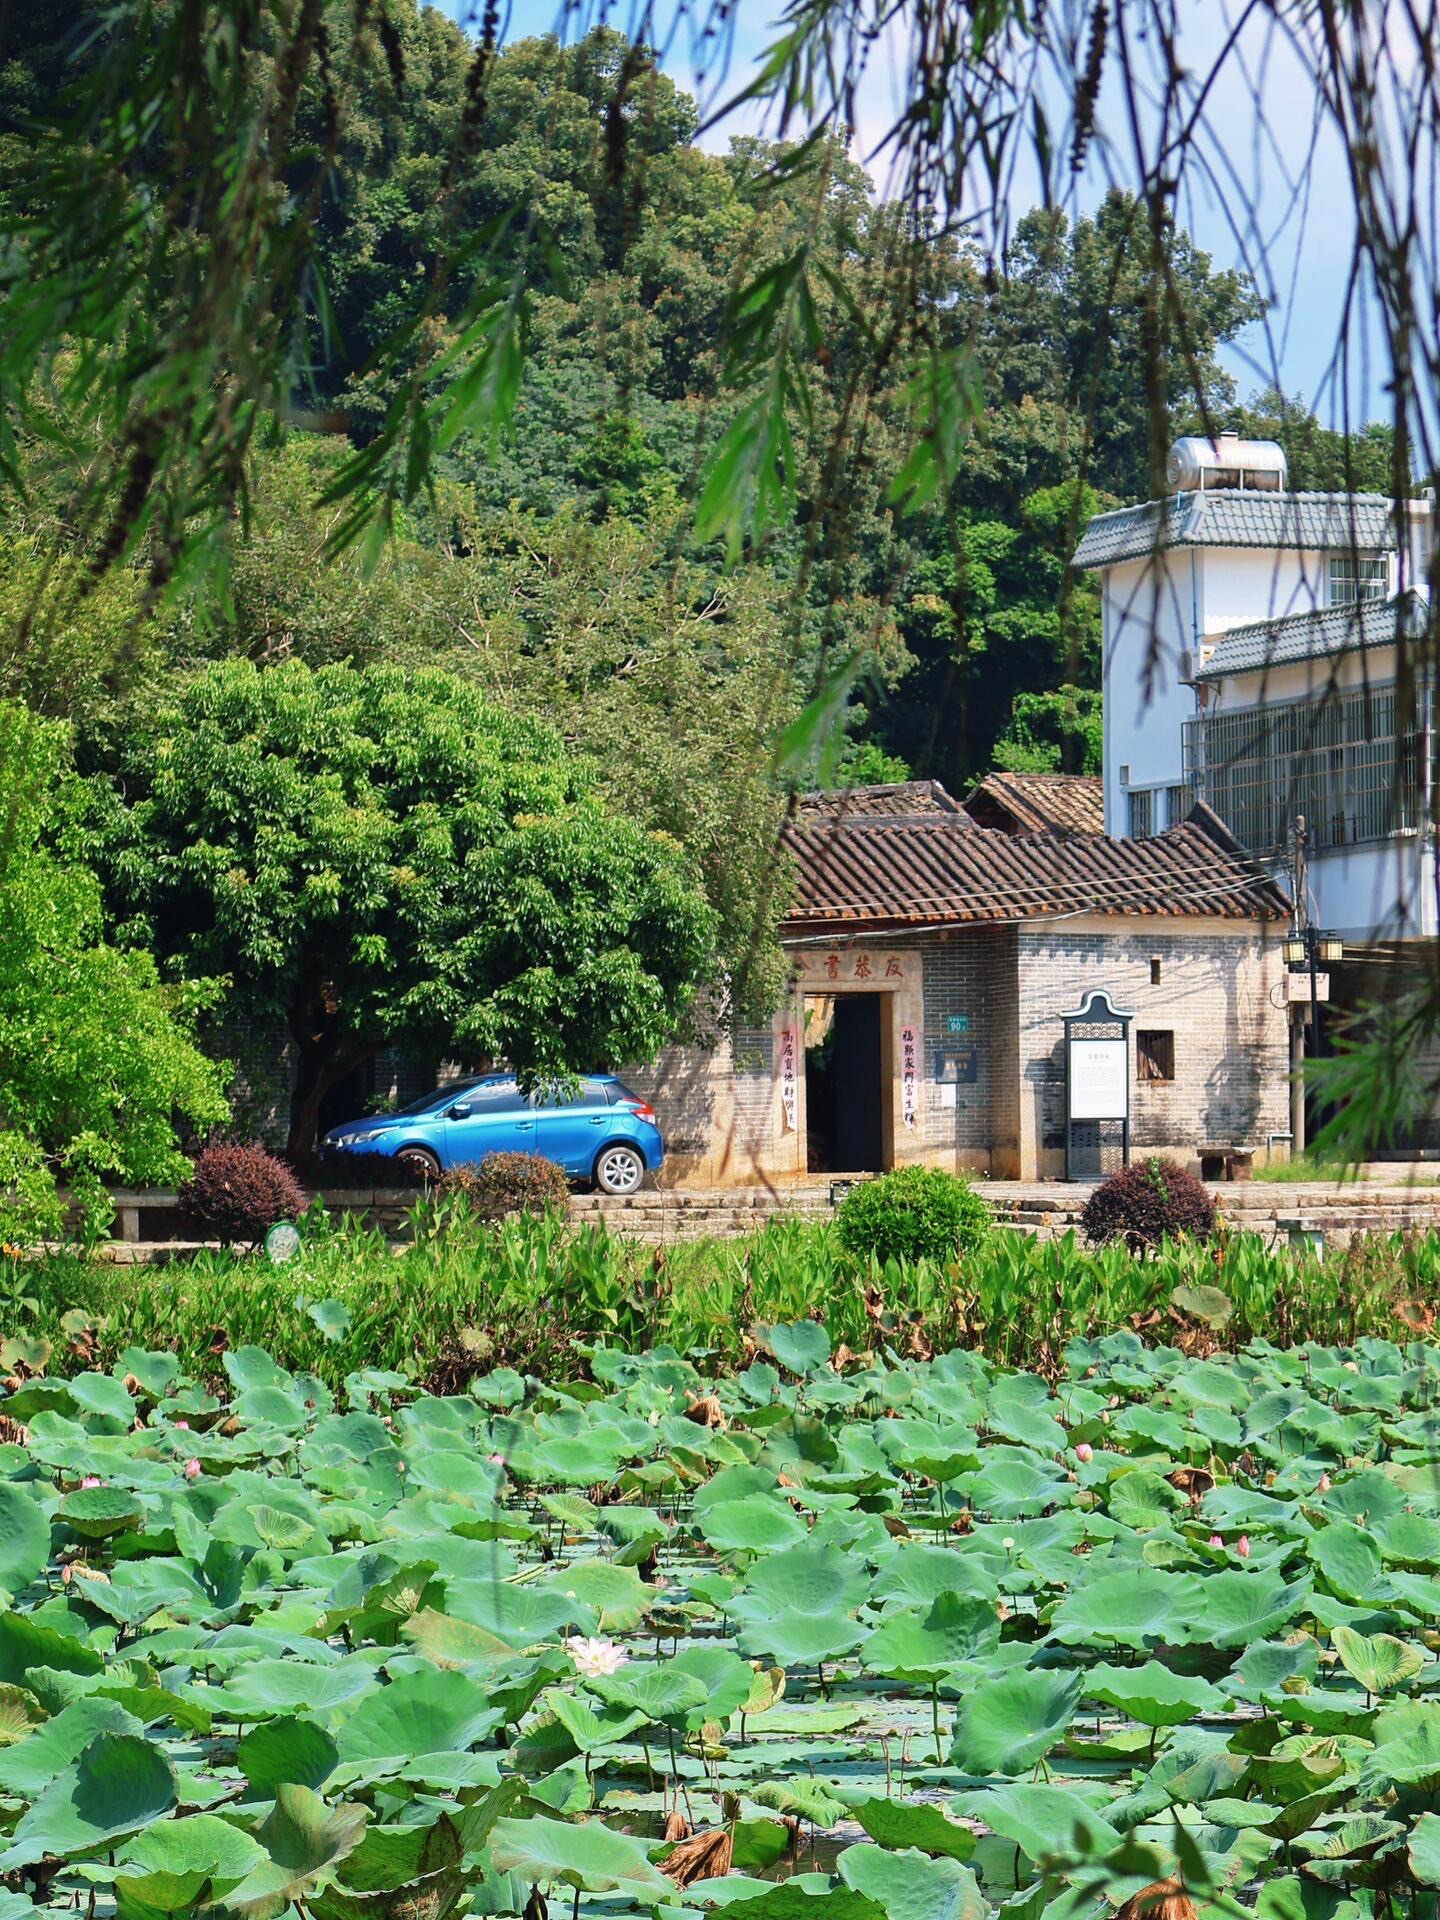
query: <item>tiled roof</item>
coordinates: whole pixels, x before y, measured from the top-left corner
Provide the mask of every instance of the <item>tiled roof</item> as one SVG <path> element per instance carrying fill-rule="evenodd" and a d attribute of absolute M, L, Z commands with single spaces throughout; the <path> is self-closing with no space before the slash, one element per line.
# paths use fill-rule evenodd
<path fill-rule="evenodd" d="M 1099 515 L 1091 521 L 1077 548 L 1073 563 L 1077 569 L 1104 568 L 1151 554 L 1158 548 L 1190 545 L 1302 550 L 1375 550 L 1393 545 L 1393 503 L 1387 496 L 1315 492 L 1272 492 L 1222 489 L 1193 491 Z"/>
<path fill-rule="evenodd" d="M 982 825 L 1012 832 L 1032 832 L 1096 834 L 1104 832 L 1103 781 L 1097 776 L 1032 773 L 993 772 L 980 782 L 964 803 L 968 813 Z"/>
<path fill-rule="evenodd" d="M 972 822 L 957 800 L 936 780 L 910 781 L 804 793 L 797 798 L 797 815 L 802 821 L 864 818 L 901 820 L 919 817 L 948 817 L 952 825 L 968 827 Z"/>
<path fill-rule="evenodd" d="M 1396 598 L 1328 609 L 1311 610 L 1230 628 L 1219 638 L 1212 654 L 1195 674 L 1198 680 L 1213 681 L 1235 675 L 1394 644 L 1397 638 L 1414 639 L 1426 633 L 1429 616 L 1428 600 L 1422 592 L 1412 589 Z"/>
<path fill-rule="evenodd" d="M 982 828 L 956 833 L 953 822 L 851 820 L 794 822 L 782 834 L 796 867 L 797 890 L 784 929 L 794 936 L 828 926 L 893 928 L 1005 922 L 1078 914 L 1217 917 L 1248 920 L 1284 916 L 1290 909 L 1283 893 L 1242 851 L 1210 809 L 1198 806 L 1186 822 L 1155 838 L 1139 841 L 1094 835 L 1018 835 Z"/>

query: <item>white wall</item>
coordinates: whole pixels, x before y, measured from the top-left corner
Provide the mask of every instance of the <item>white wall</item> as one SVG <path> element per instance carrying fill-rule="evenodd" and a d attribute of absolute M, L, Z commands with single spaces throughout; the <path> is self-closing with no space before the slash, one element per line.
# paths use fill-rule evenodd
<path fill-rule="evenodd" d="M 1180 656 L 1203 630 L 1201 624 L 1201 556 L 1192 549 L 1151 556 L 1111 568 L 1105 575 L 1103 599 L 1104 773 L 1105 831 L 1120 838 L 1128 833 L 1128 805 L 1120 780 L 1120 767 L 1129 765 L 1131 788 L 1180 782 L 1183 777 L 1183 725 L 1195 712 L 1194 691 L 1179 679 Z"/>
<path fill-rule="evenodd" d="M 1233 626 L 1310 611 L 1328 604 L 1328 555 L 1321 553 L 1255 549 L 1203 549 L 1200 559 L 1203 582 L 1203 633 L 1211 637 Z"/>

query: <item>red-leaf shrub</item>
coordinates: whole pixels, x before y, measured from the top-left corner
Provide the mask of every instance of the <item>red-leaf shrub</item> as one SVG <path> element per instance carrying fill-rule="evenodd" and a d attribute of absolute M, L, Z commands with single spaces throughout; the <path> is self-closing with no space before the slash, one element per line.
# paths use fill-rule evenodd
<path fill-rule="evenodd" d="M 443 1175 L 436 1185 L 441 1196 L 461 1196 L 478 1217 L 493 1220 L 514 1212 L 543 1213 L 551 1209 L 564 1209 L 568 1204 L 570 1184 L 563 1167 L 541 1155 L 521 1152 L 495 1152 L 476 1164 L 460 1165 Z"/>
<path fill-rule="evenodd" d="M 1214 1233 L 1216 1216 L 1213 1201 L 1200 1181 L 1177 1163 L 1151 1156 L 1106 1179 L 1089 1197 L 1081 1214 L 1081 1226 L 1091 1243 L 1123 1238 L 1133 1252 L 1157 1246 L 1165 1237 L 1207 1239 Z"/>
<path fill-rule="evenodd" d="M 260 1144 L 214 1143 L 206 1146 L 196 1159 L 191 1179 L 181 1190 L 180 1199 L 193 1221 L 210 1237 L 231 1244 L 256 1245 L 275 1223 L 296 1218 L 307 1206 L 307 1196 L 289 1168 Z"/>

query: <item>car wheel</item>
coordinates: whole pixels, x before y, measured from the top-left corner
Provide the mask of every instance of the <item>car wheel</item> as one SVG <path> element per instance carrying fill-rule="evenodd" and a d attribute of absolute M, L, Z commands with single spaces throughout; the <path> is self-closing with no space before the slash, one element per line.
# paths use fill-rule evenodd
<path fill-rule="evenodd" d="M 594 1171 L 595 1186 L 603 1193 L 615 1196 L 626 1196 L 640 1189 L 646 1170 L 645 1161 L 638 1149 L 631 1145 L 621 1143 L 606 1148 L 598 1157 Z"/>
<path fill-rule="evenodd" d="M 395 1156 L 396 1161 L 419 1176 L 424 1182 L 429 1183 L 439 1178 L 441 1171 L 440 1161 L 434 1153 L 422 1147 L 415 1146 L 402 1149 Z"/>

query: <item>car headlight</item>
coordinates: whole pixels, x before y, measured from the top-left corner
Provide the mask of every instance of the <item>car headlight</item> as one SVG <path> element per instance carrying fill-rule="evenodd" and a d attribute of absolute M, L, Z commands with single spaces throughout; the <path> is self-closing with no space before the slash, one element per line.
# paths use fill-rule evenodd
<path fill-rule="evenodd" d="M 337 1145 L 348 1146 L 369 1142 L 382 1136 L 385 1131 L 382 1127 L 368 1130 L 348 1133 L 337 1138 Z"/>

